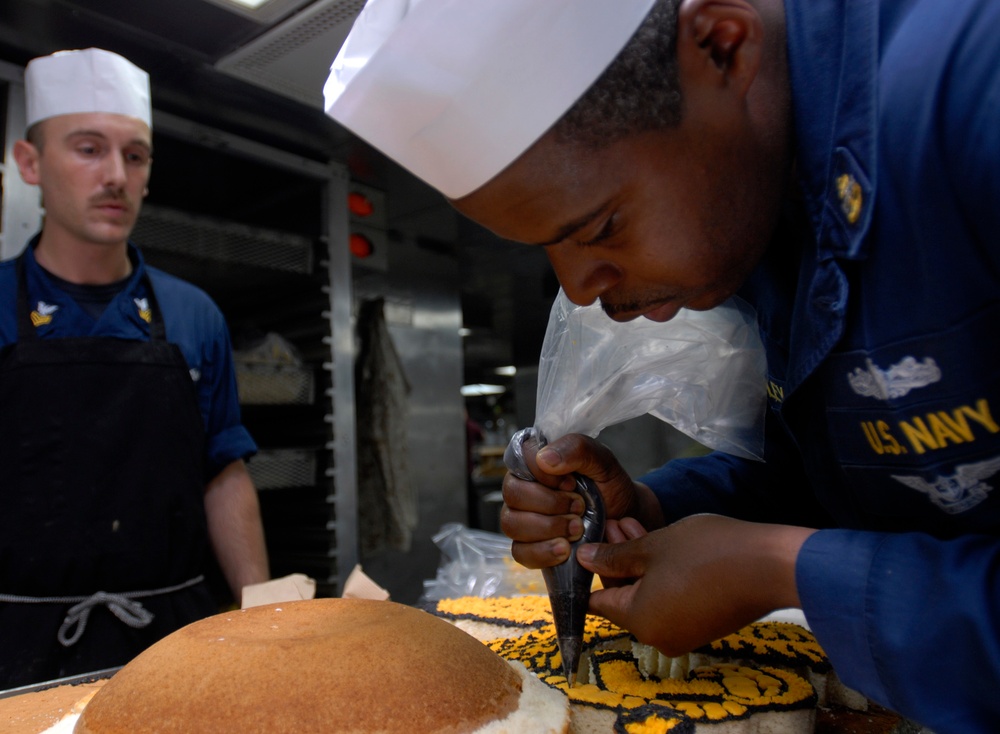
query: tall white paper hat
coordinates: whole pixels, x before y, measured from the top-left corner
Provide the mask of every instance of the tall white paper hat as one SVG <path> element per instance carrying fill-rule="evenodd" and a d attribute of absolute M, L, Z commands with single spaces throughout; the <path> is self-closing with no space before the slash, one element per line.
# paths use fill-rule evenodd
<path fill-rule="evenodd" d="M 625 46 L 653 5 L 654 0 L 368 0 L 332 65 L 324 90 L 326 114 L 450 198 L 465 196 L 490 180 L 542 136 L 583 94 Z"/>
<path fill-rule="evenodd" d="M 138 118 L 152 128 L 149 78 L 147 73 L 120 55 L 101 49 L 90 49 L 61 51 L 31 60 L 25 70 L 27 121 L 29 127 L 37 122 L 57 115 L 98 112 L 120 114 Z"/>

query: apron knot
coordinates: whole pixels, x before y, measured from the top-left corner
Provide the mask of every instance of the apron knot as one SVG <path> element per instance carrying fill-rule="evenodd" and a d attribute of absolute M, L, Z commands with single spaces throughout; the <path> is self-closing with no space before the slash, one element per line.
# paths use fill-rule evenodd
<path fill-rule="evenodd" d="M 69 647 L 76 643 L 84 632 L 90 613 L 94 607 L 104 605 L 123 623 L 135 629 L 146 627 L 154 619 L 154 614 L 147 610 L 135 599 L 172 593 L 198 585 L 204 581 L 204 575 L 199 575 L 178 584 L 153 590 L 112 593 L 99 591 L 89 596 L 46 597 L 23 596 L 0 593 L 0 603 L 31 604 L 75 604 L 70 607 L 57 635 L 59 641 L 64 647 Z"/>
<path fill-rule="evenodd" d="M 95 606 L 103 605 L 121 621 L 132 628 L 138 629 L 147 626 L 155 616 L 143 607 L 141 603 L 124 595 L 98 591 L 70 608 L 64 621 L 58 632 L 58 640 L 64 647 L 69 647 L 76 643 L 84 632 L 91 611 Z"/>

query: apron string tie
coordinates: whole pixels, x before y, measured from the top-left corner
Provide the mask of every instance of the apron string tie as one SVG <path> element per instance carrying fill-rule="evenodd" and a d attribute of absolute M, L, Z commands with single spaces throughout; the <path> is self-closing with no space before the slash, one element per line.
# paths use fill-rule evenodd
<path fill-rule="evenodd" d="M 85 630 L 90 613 L 94 607 L 102 604 L 121 621 L 136 630 L 147 626 L 152 620 L 154 615 L 143 607 L 141 603 L 121 594 L 115 594 L 99 591 L 69 609 L 57 636 L 63 647 L 69 647 L 76 643 Z M 70 636 L 69 632 L 75 625 L 76 628 Z"/>
<path fill-rule="evenodd" d="M 90 613 L 94 607 L 103 605 L 122 622 L 135 629 L 146 627 L 155 617 L 135 599 L 175 592 L 201 583 L 204 579 L 203 574 L 181 583 L 173 586 L 152 590 L 117 593 L 99 591 L 89 596 L 55 597 L 34 597 L 0 594 L 0 602 L 17 603 L 75 603 L 69 610 L 58 632 L 57 638 L 63 646 L 69 647 L 76 643 L 84 633 Z"/>

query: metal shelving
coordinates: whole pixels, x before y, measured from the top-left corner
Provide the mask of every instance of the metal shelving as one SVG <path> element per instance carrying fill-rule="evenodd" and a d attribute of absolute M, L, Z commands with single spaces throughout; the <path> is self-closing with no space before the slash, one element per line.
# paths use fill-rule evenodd
<path fill-rule="evenodd" d="M 259 163 L 262 183 L 276 167 L 313 182 L 306 190 L 317 198 L 316 238 L 153 203 L 147 204 L 134 235 L 150 262 L 200 285 L 221 305 L 238 345 L 242 329 L 250 324 L 258 334 L 277 334 L 295 347 L 298 364 L 274 362 L 257 364 L 236 362 L 244 421 L 262 450 L 248 465 L 259 491 L 273 574 L 305 573 L 316 579 L 318 595 L 336 595 L 357 561 L 356 478 L 350 262 L 347 246 L 347 176 L 339 167 L 306 160 L 177 119 L 157 114 L 153 129 L 182 141 Z M 211 202 L 198 202 L 211 209 Z"/>

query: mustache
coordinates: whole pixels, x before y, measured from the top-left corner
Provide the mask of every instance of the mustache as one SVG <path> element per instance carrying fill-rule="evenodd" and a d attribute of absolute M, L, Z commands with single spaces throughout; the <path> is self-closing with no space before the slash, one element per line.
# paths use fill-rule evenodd
<path fill-rule="evenodd" d="M 631 300 L 620 302 L 606 302 L 601 299 L 600 304 L 602 309 L 606 315 L 612 318 L 625 314 L 625 315 L 636 316 L 642 313 L 669 302 L 671 298 L 659 297 L 639 300 Z"/>
<path fill-rule="evenodd" d="M 106 204 L 120 204 L 131 205 L 129 198 L 122 192 L 105 192 L 91 197 L 90 202 L 93 205 L 98 206 Z"/>
<path fill-rule="evenodd" d="M 605 314 L 612 318 L 619 314 L 626 313 L 632 313 L 639 309 L 639 305 L 634 303 L 628 304 L 614 304 L 601 301 L 601 307 Z"/>

